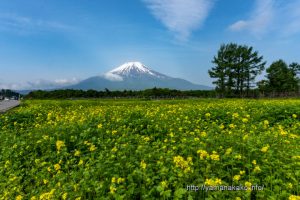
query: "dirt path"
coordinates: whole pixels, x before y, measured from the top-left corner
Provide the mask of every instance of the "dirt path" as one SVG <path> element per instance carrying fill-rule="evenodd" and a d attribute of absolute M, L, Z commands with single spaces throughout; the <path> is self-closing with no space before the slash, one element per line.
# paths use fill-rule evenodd
<path fill-rule="evenodd" d="M 20 103 L 20 101 L 14 100 L 3 100 L 5 101 L 0 101 L 0 113 L 3 113 L 9 110 L 10 109 L 11 109 L 19 105 Z"/>

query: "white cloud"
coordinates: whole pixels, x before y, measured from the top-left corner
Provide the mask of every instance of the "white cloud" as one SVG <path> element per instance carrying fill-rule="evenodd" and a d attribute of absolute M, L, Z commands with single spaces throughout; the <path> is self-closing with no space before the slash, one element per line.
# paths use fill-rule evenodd
<path fill-rule="evenodd" d="M 193 31 L 197 29 L 201 26 L 208 15 L 211 9 L 213 4 L 213 0 L 143 0 L 153 15 L 167 27 L 171 31 L 175 33 L 177 38 L 181 40 L 187 40 L 191 33 Z"/>
<path fill-rule="evenodd" d="M 235 32 L 242 31 L 246 31 L 258 37 L 266 36 L 266 33 L 273 33 L 271 34 L 281 37 L 288 37 L 292 35 L 299 34 L 300 32 L 300 0 L 287 1 L 285 0 L 256 0 L 255 8 L 251 13 L 249 19 L 245 20 L 240 20 L 229 26 L 230 30 Z"/>
<path fill-rule="evenodd" d="M 229 29 L 233 31 L 248 31 L 253 34 L 257 36 L 260 36 L 267 32 L 267 31 L 270 27 L 275 15 L 276 10 L 275 9 L 275 4 L 274 0 L 256 0 L 256 3 L 255 8 L 250 17 L 248 20 L 240 20 L 231 25 L 230 25 Z"/>
<path fill-rule="evenodd" d="M 106 79 L 112 81 L 123 81 L 123 78 L 120 76 L 119 75 L 108 72 L 109 73 L 106 73 L 102 76 Z"/>
<path fill-rule="evenodd" d="M 20 90 L 24 90 L 43 89 L 53 89 L 71 85 L 78 83 L 80 80 L 76 78 L 71 78 L 73 79 L 59 79 L 52 81 L 40 79 L 38 80 L 25 82 L 19 83 L 0 83 L 0 89 L 5 89 Z"/>
<path fill-rule="evenodd" d="M 73 27 L 56 21 L 51 21 L 38 19 L 34 19 L 29 17 L 21 16 L 16 14 L 10 13 L 1 13 L 0 16 L 0 30 L 5 31 L 12 31 L 18 33 L 30 33 L 38 31 L 68 31 L 73 29 Z"/>

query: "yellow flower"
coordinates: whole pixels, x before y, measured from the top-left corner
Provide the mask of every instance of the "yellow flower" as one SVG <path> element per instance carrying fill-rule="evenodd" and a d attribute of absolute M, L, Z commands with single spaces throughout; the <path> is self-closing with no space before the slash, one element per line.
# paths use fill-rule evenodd
<path fill-rule="evenodd" d="M 229 126 L 231 129 L 235 128 L 235 125 L 233 124 L 229 124 Z"/>
<path fill-rule="evenodd" d="M 40 195 L 40 200 L 44 200 L 53 199 L 53 195 L 55 191 L 55 189 L 52 189 L 50 192 L 44 193 Z"/>
<path fill-rule="evenodd" d="M 219 127 L 220 129 L 224 129 L 225 127 L 222 123 Z"/>
<path fill-rule="evenodd" d="M 260 172 L 261 170 L 259 166 L 257 166 L 254 168 L 254 172 Z"/>
<path fill-rule="evenodd" d="M 205 185 L 206 185 L 210 186 L 214 184 L 214 183 L 213 179 L 206 179 L 205 181 Z"/>
<path fill-rule="evenodd" d="M 235 175 L 233 178 L 234 181 L 239 181 L 241 176 L 239 175 Z"/>
<path fill-rule="evenodd" d="M 112 177 L 112 178 L 111 182 L 114 183 L 116 183 L 117 180 L 116 177 Z"/>
<path fill-rule="evenodd" d="M 58 151 L 60 151 L 63 146 L 64 148 L 65 144 L 63 141 L 58 140 L 57 142 L 56 140 L 56 146 Z"/>
<path fill-rule="evenodd" d="M 218 185 L 220 185 L 222 183 L 221 179 L 216 178 L 215 180 L 215 184 Z"/>
<path fill-rule="evenodd" d="M 206 179 L 205 181 L 205 185 L 212 186 L 220 185 L 222 183 L 221 179 L 216 178 L 215 180 L 211 179 Z"/>
<path fill-rule="evenodd" d="M 203 150 L 198 150 L 197 153 L 200 154 L 200 159 L 202 159 L 202 160 L 209 157 L 209 153 L 208 155 L 207 151 Z"/>
<path fill-rule="evenodd" d="M 239 197 L 235 197 L 237 198 L 234 200 L 243 200 Z"/>
<path fill-rule="evenodd" d="M 64 193 L 62 196 L 62 199 L 64 200 L 68 199 L 67 198 L 68 193 Z"/>
<path fill-rule="evenodd" d="M 162 180 L 161 185 L 163 188 L 167 188 L 168 186 L 168 185 L 167 181 L 163 181 Z"/>
<path fill-rule="evenodd" d="M 150 139 L 148 136 L 142 139 L 146 142 L 150 141 Z"/>
<path fill-rule="evenodd" d="M 264 122 L 263 122 L 265 126 L 268 126 L 269 125 L 269 121 L 268 120 L 264 120 Z"/>
<path fill-rule="evenodd" d="M 18 177 L 14 176 L 8 180 L 13 181 L 17 179 L 17 178 Z"/>
<path fill-rule="evenodd" d="M 89 149 L 91 152 L 96 150 L 96 148 L 94 144 L 92 144 Z"/>
<path fill-rule="evenodd" d="M 243 118 L 242 121 L 242 122 L 247 123 L 248 121 L 248 119 L 247 118 Z"/>
<path fill-rule="evenodd" d="M 79 186 L 78 184 L 74 184 L 73 187 L 75 192 L 78 190 Z"/>
<path fill-rule="evenodd" d="M 140 163 L 140 167 L 143 169 L 146 169 L 147 165 L 144 161 L 143 159 Z"/>
<path fill-rule="evenodd" d="M 295 119 L 298 117 L 296 116 L 298 115 L 294 114 L 291 116 Z"/>
<path fill-rule="evenodd" d="M 251 190 L 252 183 L 247 181 L 246 180 L 245 185 L 249 191 L 250 190 Z"/>
<path fill-rule="evenodd" d="M 112 185 L 110 187 L 110 193 L 114 194 L 117 189 Z"/>
<path fill-rule="evenodd" d="M 206 113 L 205 116 L 206 117 L 208 118 L 212 115 L 210 113 Z"/>
<path fill-rule="evenodd" d="M 289 198 L 289 200 L 300 200 L 300 196 L 291 195 Z"/>
<path fill-rule="evenodd" d="M 234 158 L 240 160 L 242 159 L 242 157 L 239 153 L 238 155 L 235 155 Z"/>
<path fill-rule="evenodd" d="M 84 163 L 83 160 L 80 159 L 79 164 L 78 162 L 78 166 L 82 165 Z"/>
<path fill-rule="evenodd" d="M 244 169 L 243 171 L 240 171 L 240 175 L 244 175 L 245 173 Z"/>
<path fill-rule="evenodd" d="M 117 181 L 118 185 L 119 184 L 125 181 L 125 178 L 118 178 Z"/>
<path fill-rule="evenodd" d="M 268 145 L 263 147 L 262 146 L 261 151 L 265 153 L 266 152 L 267 152 L 270 146 Z"/>
<path fill-rule="evenodd" d="M 101 123 L 100 124 L 99 123 L 97 127 L 99 128 L 97 129 L 101 129 L 103 127 Z"/>
<path fill-rule="evenodd" d="M 37 197 L 35 196 L 33 196 L 29 199 L 32 200 L 37 200 Z"/>
<path fill-rule="evenodd" d="M 247 140 L 249 136 L 247 133 L 243 138 L 243 140 Z"/>
<path fill-rule="evenodd" d="M 81 153 L 79 150 L 76 150 L 74 154 L 74 156 L 78 156 L 79 157 Z"/>
<path fill-rule="evenodd" d="M 232 148 L 228 148 L 225 153 L 225 155 L 227 155 L 231 154 L 232 150 Z"/>
<path fill-rule="evenodd" d="M 18 195 L 16 198 L 16 200 L 22 200 L 23 199 L 22 195 Z"/>
<path fill-rule="evenodd" d="M 43 183 L 46 184 L 49 182 L 47 179 L 43 179 Z"/>
<path fill-rule="evenodd" d="M 8 168 L 10 164 L 10 161 L 8 159 L 5 163 L 5 166 L 3 167 Z"/>
<path fill-rule="evenodd" d="M 213 154 L 210 155 L 210 157 L 212 160 L 219 161 L 220 160 L 219 156 L 216 151 L 213 151 Z"/>
<path fill-rule="evenodd" d="M 257 163 L 256 160 L 253 160 L 252 163 L 254 165 L 258 164 Z"/>
<path fill-rule="evenodd" d="M 201 137 L 206 137 L 207 135 L 208 134 L 204 131 L 203 130 L 200 134 Z"/>
<path fill-rule="evenodd" d="M 62 167 L 58 164 L 55 164 L 54 167 L 56 171 L 60 170 L 61 168 Z"/>
<path fill-rule="evenodd" d="M 232 118 L 238 118 L 239 116 L 239 114 L 237 113 L 233 113 L 232 116 Z"/>
<path fill-rule="evenodd" d="M 284 136 L 288 134 L 287 132 L 282 129 L 280 129 L 280 135 Z"/>
<path fill-rule="evenodd" d="M 117 152 L 118 150 L 115 146 L 112 150 L 113 152 Z"/>

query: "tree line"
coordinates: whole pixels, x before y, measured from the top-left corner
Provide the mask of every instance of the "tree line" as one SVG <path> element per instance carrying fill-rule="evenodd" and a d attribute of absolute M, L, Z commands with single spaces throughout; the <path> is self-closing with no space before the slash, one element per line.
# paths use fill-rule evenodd
<path fill-rule="evenodd" d="M 187 91 L 173 90 L 166 88 L 155 88 L 138 91 L 129 90 L 119 91 L 110 91 L 109 89 L 105 89 L 105 91 L 87 90 L 76 90 L 70 89 L 60 90 L 44 91 L 42 90 L 32 91 L 24 97 L 27 99 L 69 99 L 92 98 L 138 98 L 151 99 L 155 99 L 159 98 L 160 99 L 165 98 L 163 99 L 178 98 L 188 98 L 192 97 L 203 98 L 216 98 L 216 92 L 212 90 L 208 91 L 209 90 L 195 90 Z"/>
<path fill-rule="evenodd" d="M 13 98 L 18 99 L 20 95 L 20 94 L 12 90 L 6 89 L 1 89 L 0 92 L 0 100 L 2 100 L 6 97 L 9 98 Z"/>
<path fill-rule="evenodd" d="M 214 79 L 215 88 L 216 92 L 219 97 L 253 97 L 253 94 L 257 95 L 258 90 L 260 96 L 270 96 L 274 97 L 278 96 L 299 95 L 300 83 L 299 75 L 300 73 L 300 66 L 298 63 L 294 62 L 289 65 L 281 59 L 272 63 L 266 70 L 265 79 L 255 82 L 256 78 L 265 70 L 266 63 L 263 59 L 263 56 L 259 55 L 258 51 L 254 51 L 253 48 L 245 45 L 240 45 L 233 43 L 222 44 L 216 55 L 211 62 L 215 65 L 208 71 L 210 77 Z"/>

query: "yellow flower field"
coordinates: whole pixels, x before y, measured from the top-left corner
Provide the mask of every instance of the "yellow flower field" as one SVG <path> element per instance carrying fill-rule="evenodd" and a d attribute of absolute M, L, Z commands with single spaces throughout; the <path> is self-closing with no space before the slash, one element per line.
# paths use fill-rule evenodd
<path fill-rule="evenodd" d="M 300 199 L 300 99 L 270 100 L 225 100 L 203 99 L 201 100 L 172 100 L 154 101 L 132 100 L 61 100 L 25 100 L 20 107 L 0 116 L 0 199 L 152 199 Z M 232 190 L 225 189 L 221 191 L 226 186 L 235 186 Z M 263 187 L 259 191 L 256 186 Z M 245 188 L 239 190 L 235 187 Z"/>

